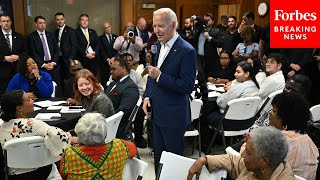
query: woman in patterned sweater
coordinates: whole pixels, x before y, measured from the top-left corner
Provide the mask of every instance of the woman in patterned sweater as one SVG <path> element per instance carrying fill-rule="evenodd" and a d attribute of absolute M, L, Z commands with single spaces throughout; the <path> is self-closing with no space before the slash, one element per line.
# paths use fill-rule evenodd
<path fill-rule="evenodd" d="M 88 113 L 81 117 L 75 128 L 78 138 L 79 147 L 71 147 L 66 150 L 61 162 L 60 169 L 60 173 L 64 179 L 82 180 L 83 179 L 122 179 L 122 174 L 124 166 L 126 160 L 135 156 L 137 151 L 135 145 L 131 142 L 127 142 L 116 138 L 106 144 L 105 139 L 107 135 L 107 125 L 105 122 L 105 118 L 99 113 Z"/>
<path fill-rule="evenodd" d="M 69 136 L 62 130 L 58 128 L 50 126 L 41 120 L 37 120 L 32 118 L 27 118 L 27 114 L 34 111 L 32 95 L 21 90 L 13 90 L 15 91 L 8 92 L 3 95 L 1 101 L 1 108 L 2 112 L 1 117 L 4 122 L 0 128 L 0 141 L 2 145 L 7 141 L 14 139 L 33 136 L 41 136 L 45 138 L 45 142 L 46 146 L 49 150 L 53 156 L 60 156 L 69 145 Z M 53 164 L 47 166 L 36 169 L 16 169 L 10 168 L 11 174 L 14 174 L 9 178 L 14 179 L 47 179 L 49 174 L 51 178 L 53 174 L 56 178 L 61 178 L 57 169 L 55 165 Z"/>

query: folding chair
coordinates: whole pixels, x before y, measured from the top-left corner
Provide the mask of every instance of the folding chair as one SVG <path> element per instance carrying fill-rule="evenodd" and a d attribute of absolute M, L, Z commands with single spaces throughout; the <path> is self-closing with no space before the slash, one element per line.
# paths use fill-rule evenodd
<path fill-rule="evenodd" d="M 134 131 L 133 122 L 135 119 L 137 113 L 139 109 L 142 102 L 142 97 L 140 96 L 138 100 L 129 117 L 127 127 L 126 125 L 125 131 L 128 136 L 129 140 L 132 142 L 134 142 Z M 137 158 L 140 159 L 140 156 L 137 150 Z"/>
<path fill-rule="evenodd" d="M 225 149 L 225 150 L 227 154 L 235 156 L 240 156 L 242 155 L 231 147 L 230 146 Z"/>
<path fill-rule="evenodd" d="M 320 120 L 320 104 L 318 105 L 312 106 L 310 109 L 310 113 L 311 111 L 313 121 L 315 121 Z"/>
<path fill-rule="evenodd" d="M 122 177 L 123 180 L 132 180 L 136 179 L 137 180 L 141 180 L 143 177 L 146 171 L 147 171 L 148 165 L 147 163 L 143 161 L 136 158 L 131 158 L 133 159 L 127 159 L 125 163 L 123 172 Z"/>
<path fill-rule="evenodd" d="M 105 119 L 105 120 L 107 124 L 107 138 L 106 136 L 105 142 L 108 143 L 112 141 L 116 136 L 119 125 L 122 118 L 124 114 L 122 111 L 119 111 L 119 112 Z"/>
<path fill-rule="evenodd" d="M 295 175 L 293 176 L 297 179 L 295 180 L 306 180 L 306 179 L 297 175 Z"/>
<path fill-rule="evenodd" d="M 55 83 L 57 82 L 52 81 L 53 87 L 53 91 L 51 97 L 55 97 L 57 84 Z"/>
<path fill-rule="evenodd" d="M 217 127 L 213 127 L 211 128 L 215 131 L 213 135 L 207 150 L 206 154 L 208 154 L 210 151 L 214 141 L 218 133 L 222 135 L 222 139 L 224 147 L 225 149 L 226 147 L 225 136 L 229 137 L 242 135 L 246 132 L 248 132 L 254 121 L 253 120 L 254 117 L 257 111 L 259 105 L 261 101 L 261 97 L 243 97 L 245 98 L 241 98 L 230 100 L 227 104 L 227 106 L 221 119 Z M 245 121 L 248 126 L 242 129 L 238 130 L 224 130 L 223 125 L 223 121 L 227 121 L 230 120 Z M 249 124 L 247 123 L 252 121 L 253 122 Z"/>
<path fill-rule="evenodd" d="M 193 99 L 190 103 L 191 113 L 191 117 L 192 121 L 198 119 L 199 119 L 197 127 L 198 125 L 198 130 L 194 128 L 193 130 L 189 130 L 185 132 L 184 136 L 187 137 L 194 137 L 198 136 L 199 142 L 199 157 L 201 157 L 201 145 L 200 128 L 200 119 L 202 107 L 203 103 L 202 100 L 198 99 Z M 192 150 L 192 154 L 194 153 L 194 149 L 196 141 L 196 138 L 194 138 L 193 148 Z"/>
<path fill-rule="evenodd" d="M 187 179 L 189 167 L 190 168 L 196 160 L 178 155 L 169 152 L 163 151 L 161 157 L 158 171 L 156 176 L 156 180 L 178 180 Z M 222 169 L 214 172 L 210 174 L 205 166 L 203 166 L 200 177 L 200 180 L 210 180 L 208 179 L 216 180 L 225 179 L 227 176 L 227 171 Z M 194 178 L 192 179 L 195 179 L 195 175 Z"/>
<path fill-rule="evenodd" d="M 29 137 L 21 138 L 10 140 L 4 143 L 3 148 L 4 152 L 5 172 L 6 179 L 8 179 L 8 176 L 11 175 L 10 168 L 16 168 L 29 169 L 43 167 L 54 163 L 60 160 L 61 157 L 53 157 L 50 152 L 46 147 L 44 143 L 44 138 L 40 136 L 33 136 Z"/>
<path fill-rule="evenodd" d="M 267 98 L 259 109 L 257 113 L 256 114 L 254 119 L 257 120 L 260 118 L 265 119 L 268 115 L 269 110 L 272 108 L 271 105 L 271 103 L 275 96 L 279 94 L 283 93 L 283 90 L 280 90 L 273 92 L 270 94 L 269 94 Z M 262 118 L 263 117 L 265 118 Z"/>

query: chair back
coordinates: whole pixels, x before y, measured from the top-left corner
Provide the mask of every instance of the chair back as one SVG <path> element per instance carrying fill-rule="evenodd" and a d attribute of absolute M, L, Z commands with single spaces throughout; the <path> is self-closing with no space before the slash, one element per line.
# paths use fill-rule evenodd
<path fill-rule="evenodd" d="M 123 172 L 122 177 L 123 180 L 141 180 L 143 177 L 146 171 L 147 171 L 148 165 L 147 163 L 134 157 L 134 158 L 126 160 L 124 167 L 124 168 Z"/>
<path fill-rule="evenodd" d="M 53 91 L 51 97 L 55 97 L 57 84 L 55 83 L 57 82 L 52 81 L 53 87 Z"/>
<path fill-rule="evenodd" d="M 310 109 L 310 113 L 311 111 L 313 121 L 315 121 L 320 120 L 320 104 L 318 105 L 312 106 Z"/>
<path fill-rule="evenodd" d="M 125 132 L 127 132 L 131 129 L 129 128 L 132 128 L 132 123 L 135 119 L 137 113 L 139 109 L 142 102 L 142 97 L 140 96 L 137 102 L 130 115 L 128 119 L 128 123 L 125 129 Z M 131 133 L 130 131 L 129 133 Z"/>
<path fill-rule="evenodd" d="M 200 116 L 203 103 L 202 100 L 198 99 L 193 99 L 190 103 L 191 115 L 191 119 L 192 121 L 199 118 Z"/>
<path fill-rule="evenodd" d="M 239 98 L 231 100 L 227 103 L 227 107 L 225 111 L 224 118 L 224 119 L 235 120 L 247 120 L 253 118 L 257 111 L 259 105 L 261 101 L 261 98 L 257 96 L 255 97 L 249 97 Z"/>
<path fill-rule="evenodd" d="M 241 154 L 231 147 L 230 146 L 225 149 L 225 150 L 227 154 L 235 156 L 241 156 Z"/>
<path fill-rule="evenodd" d="M 271 103 L 275 96 L 279 94 L 283 93 L 283 90 L 278 90 L 274 92 L 273 92 L 270 94 L 269 94 L 267 98 L 259 109 L 256 115 L 255 119 L 259 118 L 259 117 L 265 113 L 267 113 L 271 108 Z"/>
<path fill-rule="evenodd" d="M 306 179 L 297 175 L 294 175 L 295 179 L 298 180 L 306 180 Z"/>
<path fill-rule="evenodd" d="M 108 143 L 112 141 L 116 136 L 119 125 L 122 118 L 124 114 L 122 111 L 119 111 L 119 112 L 105 119 L 105 120 L 107 124 L 107 138 L 106 136 L 105 142 Z"/>
<path fill-rule="evenodd" d="M 196 160 L 189 158 L 174 154 L 169 152 L 163 151 L 161 156 L 159 170 L 157 173 L 157 175 L 156 179 L 159 180 L 174 180 L 187 179 L 189 167 L 190 168 Z M 212 179 L 219 180 L 227 177 L 227 170 L 219 170 L 212 173 L 209 173 L 206 167 L 204 166 L 203 166 L 200 177 L 200 180 L 207 180 Z M 195 176 L 192 178 L 195 179 Z"/>
<path fill-rule="evenodd" d="M 47 148 L 44 143 L 44 137 L 38 136 L 32 136 L 30 137 L 21 138 L 10 140 L 6 142 L 5 142 L 3 146 L 6 166 L 10 168 L 37 168 L 41 167 L 46 166 L 60 160 L 61 157 L 53 157 L 51 153 Z"/>

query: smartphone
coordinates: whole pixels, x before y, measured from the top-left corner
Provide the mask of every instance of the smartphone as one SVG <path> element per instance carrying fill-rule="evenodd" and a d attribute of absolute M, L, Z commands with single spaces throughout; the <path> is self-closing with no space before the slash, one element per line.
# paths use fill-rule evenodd
<path fill-rule="evenodd" d="M 83 109 L 83 107 L 81 106 L 70 106 L 69 109 Z"/>

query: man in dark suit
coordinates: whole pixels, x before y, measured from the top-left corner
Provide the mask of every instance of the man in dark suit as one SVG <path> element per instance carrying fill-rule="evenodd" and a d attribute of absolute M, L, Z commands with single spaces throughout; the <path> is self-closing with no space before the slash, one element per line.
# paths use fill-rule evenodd
<path fill-rule="evenodd" d="M 108 22 L 104 22 L 103 26 L 104 30 L 104 35 L 103 33 L 100 37 L 99 35 L 99 53 L 101 64 L 101 72 L 102 76 L 101 79 L 101 83 L 104 88 L 106 88 L 106 84 L 110 76 L 110 64 L 112 57 L 114 57 L 116 54 L 117 52 L 114 48 L 113 50 L 113 45 L 117 36 L 118 35 L 112 34 L 112 27 L 110 23 Z"/>
<path fill-rule="evenodd" d="M 75 30 L 78 44 L 78 58 L 80 61 L 84 68 L 90 70 L 96 77 L 98 70 L 98 64 L 96 56 L 98 55 L 98 37 L 96 31 L 92 29 L 88 28 L 89 24 L 89 16 L 86 14 L 81 14 L 79 18 L 79 25 L 80 27 Z"/>
<path fill-rule="evenodd" d="M 15 32 L 11 29 L 12 22 L 10 16 L 8 15 L 3 14 L 1 15 L 0 16 L 0 23 L 2 31 L 0 34 L 0 98 L 5 91 L 10 80 L 11 80 L 12 76 L 16 74 L 17 70 L 17 61 L 27 55 L 26 48 L 26 42 L 24 38 L 19 34 Z"/>
<path fill-rule="evenodd" d="M 120 111 L 124 111 L 124 114 L 119 125 L 116 137 L 123 139 L 127 138 L 125 130 L 130 115 L 133 109 L 139 98 L 139 91 L 137 86 L 130 78 L 129 74 L 130 70 L 127 63 L 122 55 L 115 57 L 111 65 L 110 72 L 111 70 L 112 77 L 114 81 L 106 88 L 105 93 L 112 101 L 115 112 L 116 113 Z"/>
<path fill-rule="evenodd" d="M 35 24 L 36 30 L 31 33 L 28 37 L 29 53 L 32 56 L 38 61 L 39 61 L 41 69 L 44 70 L 50 74 L 57 85 L 56 92 L 56 96 L 60 97 L 62 95 L 61 82 L 60 78 L 59 71 L 60 70 L 58 61 L 59 57 L 59 52 L 58 45 L 54 36 L 55 35 L 47 31 L 46 30 L 46 21 L 44 17 L 40 16 L 36 16 L 34 20 Z"/>
<path fill-rule="evenodd" d="M 145 52 L 149 38 L 149 35 L 147 31 L 146 30 L 146 20 L 142 17 L 138 19 L 136 26 L 134 30 L 135 36 L 139 36 L 142 39 L 143 43 L 143 48 L 140 52 L 140 56 L 139 54 L 140 59 L 139 64 L 146 64 L 145 57 Z"/>
<path fill-rule="evenodd" d="M 76 55 L 76 47 L 77 43 L 75 34 L 74 29 L 70 27 L 65 24 L 65 17 L 63 13 L 59 12 L 55 14 L 55 17 L 56 23 L 58 27 L 55 32 L 55 36 L 57 43 L 58 41 L 59 53 L 59 63 L 61 70 L 60 72 L 62 83 L 64 79 L 68 79 L 71 77 L 70 70 L 70 59 L 75 59 Z"/>
<path fill-rule="evenodd" d="M 191 121 L 189 96 L 193 89 L 195 80 L 196 70 L 196 51 L 191 45 L 180 37 L 176 31 L 176 28 L 178 24 L 176 14 L 170 8 L 162 8 L 154 12 L 153 18 L 154 30 L 160 42 L 156 42 L 157 50 L 154 61 L 148 68 L 149 73 L 143 106 L 143 110 L 147 115 L 147 107 L 151 107 L 152 111 L 154 152 L 155 163 L 155 170 L 157 171 L 162 151 L 168 151 L 176 154 L 183 155 L 184 145 L 184 135 L 186 127 Z"/>

